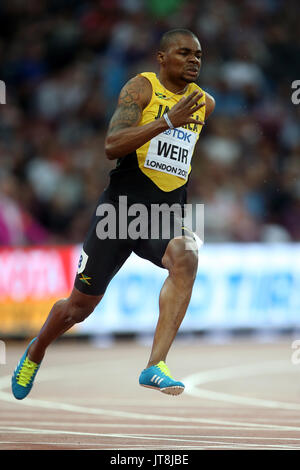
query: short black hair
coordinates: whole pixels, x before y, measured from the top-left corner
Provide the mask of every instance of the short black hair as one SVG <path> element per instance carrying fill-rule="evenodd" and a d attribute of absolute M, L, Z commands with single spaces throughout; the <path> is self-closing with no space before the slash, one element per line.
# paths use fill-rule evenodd
<path fill-rule="evenodd" d="M 198 40 L 197 36 L 191 31 L 187 29 L 181 28 L 176 28 L 178 29 L 173 29 L 168 31 L 164 33 L 160 40 L 158 50 L 161 51 L 166 51 L 172 42 L 175 36 L 180 35 L 188 35 L 193 37 Z"/>

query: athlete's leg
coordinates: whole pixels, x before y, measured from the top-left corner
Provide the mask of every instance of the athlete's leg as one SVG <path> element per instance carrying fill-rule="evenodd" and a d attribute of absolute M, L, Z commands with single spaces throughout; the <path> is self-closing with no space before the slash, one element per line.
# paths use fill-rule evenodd
<path fill-rule="evenodd" d="M 147 367 L 151 366 L 165 360 L 173 341 L 185 315 L 191 296 L 198 265 L 198 251 L 196 242 L 192 238 L 180 237 L 176 237 L 169 242 L 161 263 L 170 272 L 164 283 L 160 293 L 159 302 L 159 317 L 153 341 L 152 350 Z"/>
<path fill-rule="evenodd" d="M 84 321 L 93 311 L 102 298 L 109 283 L 130 255 L 132 250 L 131 245 L 127 240 L 122 240 L 106 238 L 104 239 L 99 238 L 97 232 L 97 226 L 103 216 L 97 216 L 97 211 L 95 211 L 86 237 L 82 249 L 77 273 L 75 278 L 74 287 L 69 297 L 58 301 L 53 306 L 46 321 L 36 339 L 31 345 L 28 351 L 29 359 L 36 363 L 40 363 L 45 353 L 47 347 L 57 338 L 67 331 L 77 323 Z M 98 208 L 103 204 L 112 204 L 117 212 L 118 206 L 107 198 L 106 194 L 102 193 L 98 202 Z"/>
<path fill-rule="evenodd" d="M 93 311 L 104 295 L 89 295 L 82 293 L 74 287 L 69 298 L 58 300 L 53 306 L 35 341 L 31 345 L 28 351 L 28 355 L 29 359 L 39 364 L 42 360 L 48 346 L 56 339 L 76 324 L 85 320 Z"/>
<path fill-rule="evenodd" d="M 12 389 L 14 396 L 18 399 L 24 399 L 30 392 L 36 375 L 48 346 L 56 339 L 77 323 L 85 320 L 92 312 L 103 296 L 109 283 L 130 255 L 132 251 L 132 241 L 110 238 L 103 238 L 98 235 L 97 228 L 102 216 L 97 216 L 96 210 L 88 233 L 84 242 L 74 283 L 74 287 L 69 297 L 58 301 L 53 306 L 46 320 L 37 337 L 32 340 L 19 362 L 12 377 Z M 100 198 L 99 203 L 109 203 L 105 193 Z"/>

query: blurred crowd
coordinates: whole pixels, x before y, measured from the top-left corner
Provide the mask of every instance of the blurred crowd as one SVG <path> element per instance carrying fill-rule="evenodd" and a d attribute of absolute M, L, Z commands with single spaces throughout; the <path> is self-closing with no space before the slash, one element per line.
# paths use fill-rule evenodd
<path fill-rule="evenodd" d="M 161 35 L 167 30 L 178 27 L 190 28 L 199 37 L 204 53 L 199 85 L 215 97 L 217 108 L 204 127 L 193 160 L 193 170 L 188 189 L 190 201 L 205 204 L 205 242 L 235 241 L 240 242 L 300 241 L 300 107 L 291 102 L 291 83 L 300 78 L 299 2 L 291 0 L 171 0 L 2 0 L 0 4 L 0 79 L 6 83 L 6 104 L 0 107 L 0 245 L 20 245 L 82 242 L 98 198 L 108 182 L 108 173 L 116 164 L 106 159 L 104 152 L 104 139 L 108 122 L 115 107 L 120 89 L 129 78 L 142 71 L 157 71 L 155 52 Z"/>

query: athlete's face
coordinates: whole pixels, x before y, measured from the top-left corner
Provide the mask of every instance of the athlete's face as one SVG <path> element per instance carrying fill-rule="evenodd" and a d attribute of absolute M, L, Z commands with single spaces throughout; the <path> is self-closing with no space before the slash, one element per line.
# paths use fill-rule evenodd
<path fill-rule="evenodd" d="M 201 46 L 198 40 L 192 36 L 188 35 L 176 35 L 166 50 L 158 54 L 158 59 L 165 72 L 170 80 L 178 81 L 179 80 L 188 83 L 196 81 L 199 75 L 201 64 L 202 51 Z"/>

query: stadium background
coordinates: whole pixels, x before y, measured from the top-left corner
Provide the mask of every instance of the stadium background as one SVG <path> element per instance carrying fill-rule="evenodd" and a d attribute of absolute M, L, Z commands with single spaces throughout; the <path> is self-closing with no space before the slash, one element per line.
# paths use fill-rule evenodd
<path fill-rule="evenodd" d="M 198 35 L 203 49 L 203 61 L 199 84 L 216 98 L 216 110 L 205 126 L 193 159 L 193 171 L 189 186 L 189 201 L 205 204 L 205 243 L 200 253 L 199 270 L 190 307 L 181 331 L 195 331 L 297 329 L 299 324 L 300 292 L 300 177 L 300 107 L 291 102 L 291 83 L 300 77 L 300 40 L 297 20 L 298 2 L 291 0 L 196 1 L 118 0 L 81 1 L 77 0 L 9 0 L 0 3 L 0 79 L 6 83 L 7 103 L 0 108 L 0 337 L 29 336 L 37 332 L 55 300 L 67 296 L 72 286 L 80 248 L 98 197 L 107 184 L 109 171 L 115 164 L 104 157 L 104 139 L 107 125 L 123 83 L 138 72 L 156 70 L 155 53 L 161 33 L 178 26 L 190 29 Z M 150 334 L 156 321 L 158 292 L 166 273 L 142 260 L 131 258 L 111 284 L 101 305 L 87 321 L 74 329 L 75 333 L 94 335 L 135 332 Z"/>

